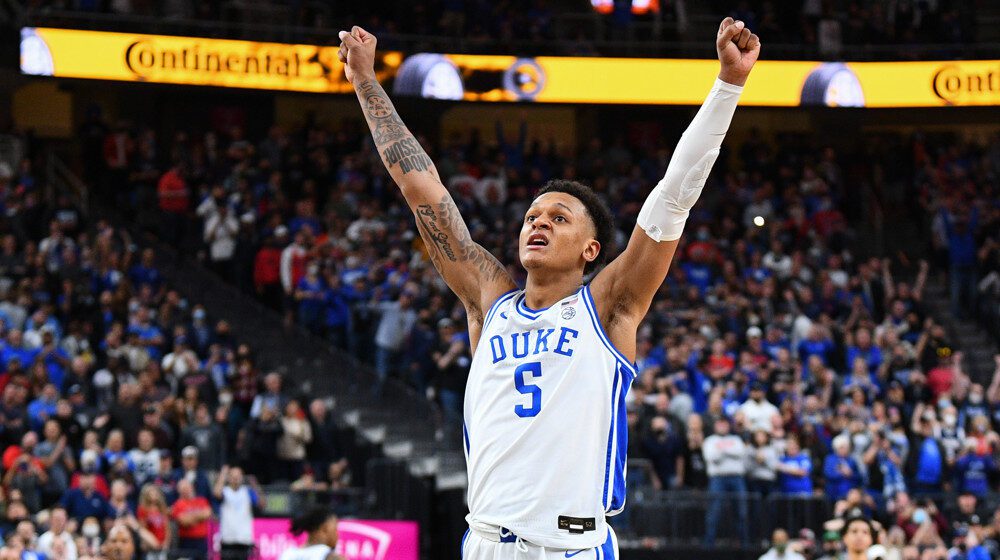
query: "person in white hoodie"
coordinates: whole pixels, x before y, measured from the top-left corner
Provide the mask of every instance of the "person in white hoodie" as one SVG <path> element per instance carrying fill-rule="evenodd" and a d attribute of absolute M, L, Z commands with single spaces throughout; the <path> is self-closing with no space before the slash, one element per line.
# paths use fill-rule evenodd
<path fill-rule="evenodd" d="M 743 546 L 749 545 L 748 517 L 746 496 L 747 490 L 745 477 L 746 469 L 746 445 L 739 436 L 732 434 L 729 419 L 720 416 L 714 423 L 714 434 L 705 439 L 703 446 L 703 453 L 706 463 L 709 482 L 708 489 L 713 498 L 706 513 L 706 526 L 705 545 L 709 547 L 713 546 L 725 501 L 732 498 L 736 498 L 738 514 L 737 529 Z"/>
<path fill-rule="evenodd" d="M 37 551 L 42 553 L 49 557 L 53 557 L 53 551 L 56 541 L 61 541 L 64 547 L 64 560 L 77 560 L 77 548 L 72 535 L 66 529 L 68 515 L 65 508 L 61 506 L 56 506 L 51 509 L 49 520 L 49 530 L 44 533 L 38 538 L 37 545 Z"/>

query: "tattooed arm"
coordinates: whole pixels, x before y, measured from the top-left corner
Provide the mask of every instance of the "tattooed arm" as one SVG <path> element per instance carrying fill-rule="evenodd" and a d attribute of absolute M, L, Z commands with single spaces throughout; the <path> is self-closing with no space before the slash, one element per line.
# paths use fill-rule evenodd
<path fill-rule="evenodd" d="M 341 31 L 340 58 L 344 61 L 347 78 L 353 85 L 372 134 L 376 150 L 415 215 L 417 226 L 432 261 L 449 286 L 464 303 L 469 318 L 470 336 L 474 348 L 485 312 L 500 295 L 514 288 L 514 284 L 504 268 L 494 256 L 470 238 L 469 231 L 452 198 L 442 183 L 434 165 L 418 141 L 403 123 L 386 93 L 376 79 L 374 71 L 375 37 L 357 26 L 349 33 Z"/>

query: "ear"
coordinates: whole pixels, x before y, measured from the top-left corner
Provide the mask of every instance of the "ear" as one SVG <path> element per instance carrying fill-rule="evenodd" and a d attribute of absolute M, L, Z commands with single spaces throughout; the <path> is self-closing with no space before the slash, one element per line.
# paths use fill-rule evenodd
<path fill-rule="evenodd" d="M 592 238 L 587 243 L 582 254 L 583 257 L 586 262 L 592 262 L 598 258 L 601 250 L 601 245 L 597 240 Z"/>

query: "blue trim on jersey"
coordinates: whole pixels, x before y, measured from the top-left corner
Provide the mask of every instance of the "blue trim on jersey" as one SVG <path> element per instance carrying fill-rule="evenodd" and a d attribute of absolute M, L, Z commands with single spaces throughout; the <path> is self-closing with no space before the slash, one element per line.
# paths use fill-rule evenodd
<path fill-rule="evenodd" d="M 496 301 L 493 303 L 488 311 L 483 324 L 482 330 L 485 331 L 489 323 L 499 307 L 502 303 L 510 299 L 510 297 L 518 291 L 517 289 L 513 289 L 499 296 Z"/>
<path fill-rule="evenodd" d="M 465 545 L 470 534 L 471 529 L 467 529 L 463 536 L 461 540 L 460 549 L 460 558 L 464 558 Z"/>
<path fill-rule="evenodd" d="M 621 375 L 617 369 L 616 371 L 611 394 L 612 401 L 612 412 L 610 425 L 608 435 L 606 455 L 605 474 L 602 493 L 602 504 L 606 510 L 610 507 L 608 494 L 609 490 L 609 484 L 612 474 L 612 450 L 614 439 L 616 433 L 615 426 L 617 419 L 617 415 L 615 410 L 616 402 L 616 393 Z"/>
<path fill-rule="evenodd" d="M 516 543 L 518 538 L 513 532 L 508 529 L 504 527 L 500 527 L 499 530 L 500 543 Z"/>
<path fill-rule="evenodd" d="M 467 458 L 470 451 L 470 447 L 469 436 L 467 426 L 463 420 L 463 436 Z"/>
<path fill-rule="evenodd" d="M 599 549 L 598 557 L 604 560 L 617 560 L 615 554 L 613 537 L 610 528 L 608 530 L 608 535 L 606 540 Z"/>
<path fill-rule="evenodd" d="M 515 309 L 518 314 L 530 320 L 537 320 L 541 315 L 544 312 L 551 308 L 552 306 L 536 310 L 527 306 L 526 301 L 526 294 L 522 293 L 515 301 Z M 562 301 L 574 295 L 578 295 L 583 287 L 581 285 L 581 289 L 579 289 L 569 296 L 567 296 L 558 301 Z"/>
<path fill-rule="evenodd" d="M 633 378 L 625 376 L 623 371 L 623 381 L 616 405 L 612 412 L 615 417 L 613 423 L 616 430 L 616 452 L 610 503 L 606 512 L 610 515 L 616 515 L 624 509 L 626 498 L 626 478 L 628 435 L 626 397 Z"/>
<path fill-rule="evenodd" d="M 589 285 L 585 285 L 583 290 L 585 306 L 587 309 L 596 332 L 604 345 L 621 363 L 633 378 L 637 375 L 637 367 L 625 357 L 610 341 L 600 322 L 590 290 Z"/>
<path fill-rule="evenodd" d="M 532 310 L 524 304 L 525 294 L 523 293 L 517 297 L 515 301 L 515 309 L 518 314 L 530 320 L 536 320 L 542 315 L 540 314 L 549 308 L 541 310 Z"/>

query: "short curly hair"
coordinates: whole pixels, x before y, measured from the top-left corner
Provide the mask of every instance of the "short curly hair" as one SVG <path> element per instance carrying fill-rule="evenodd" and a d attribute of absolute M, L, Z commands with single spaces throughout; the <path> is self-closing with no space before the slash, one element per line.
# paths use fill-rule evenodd
<path fill-rule="evenodd" d="M 614 234 L 614 218 L 609 208 L 596 192 L 589 187 L 577 181 L 558 179 L 549 181 L 539 189 L 535 196 L 537 197 L 550 192 L 560 192 L 568 194 L 578 199 L 584 205 L 596 231 L 595 239 L 599 242 L 601 248 L 596 259 L 586 264 L 584 271 L 585 275 L 589 274 L 604 263 L 610 250 Z"/>

